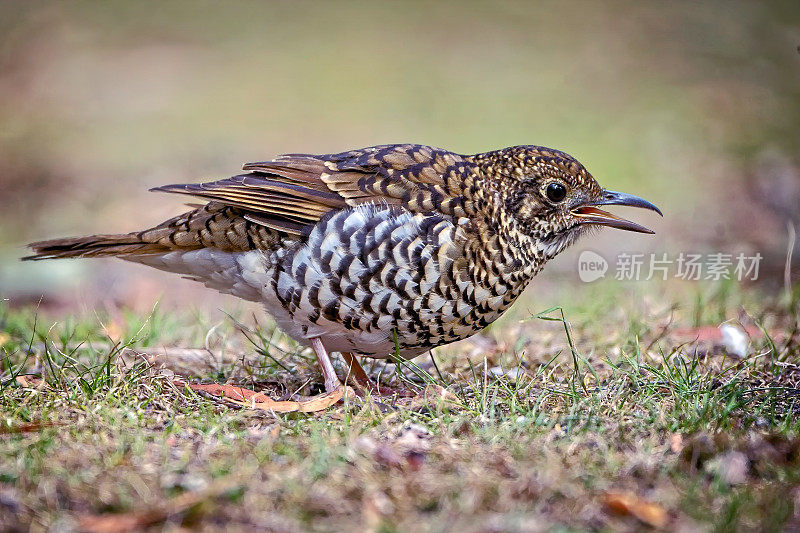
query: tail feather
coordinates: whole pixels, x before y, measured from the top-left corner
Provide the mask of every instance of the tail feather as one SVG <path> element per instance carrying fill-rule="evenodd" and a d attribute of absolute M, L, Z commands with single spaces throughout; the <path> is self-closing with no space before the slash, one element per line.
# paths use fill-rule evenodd
<path fill-rule="evenodd" d="M 175 250 L 185 251 L 206 248 L 214 248 L 229 252 L 269 248 L 278 241 L 279 235 L 273 230 L 249 218 L 236 209 L 212 202 L 166 221 L 152 228 L 143 231 L 124 234 L 105 234 L 40 241 L 28 245 L 35 252 L 21 260 L 35 260 L 84 257 L 100 257 L 117 256 L 128 259 L 164 254 Z"/>
<path fill-rule="evenodd" d="M 106 235 L 94 235 L 83 237 L 62 238 L 31 243 L 29 247 L 33 250 L 33 254 L 22 258 L 22 260 L 35 260 L 84 257 L 124 256 L 160 254 L 170 250 L 162 244 L 157 242 L 147 242 L 143 240 L 141 234 L 132 233 L 130 234 Z"/>

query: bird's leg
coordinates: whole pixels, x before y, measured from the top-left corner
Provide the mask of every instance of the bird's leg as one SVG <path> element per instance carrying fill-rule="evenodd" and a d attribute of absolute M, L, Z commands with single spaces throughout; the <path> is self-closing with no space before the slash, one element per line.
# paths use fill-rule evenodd
<path fill-rule="evenodd" d="M 341 352 L 342 356 L 349 368 L 348 376 L 354 380 L 356 385 L 368 390 L 373 390 L 374 385 L 356 357 L 350 352 Z"/>
<path fill-rule="evenodd" d="M 328 393 L 334 392 L 337 388 L 341 387 L 341 383 L 338 378 L 331 362 L 330 358 L 319 337 L 311 338 L 311 344 L 323 373 L 325 388 Z"/>
<path fill-rule="evenodd" d="M 208 384 L 188 384 L 181 381 L 174 381 L 177 386 L 187 386 L 192 389 L 219 399 L 236 406 L 278 412 L 315 412 L 323 410 L 339 402 L 344 398 L 353 398 L 353 391 L 342 384 L 336 374 L 327 352 L 319 338 L 312 338 L 311 344 L 323 373 L 326 393 L 303 400 L 297 400 L 277 401 L 270 398 L 265 394 L 230 385 Z"/>
<path fill-rule="evenodd" d="M 408 397 L 417 396 L 416 392 L 407 388 L 397 388 L 384 385 L 378 385 L 371 380 L 359 362 L 355 355 L 350 352 L 341 352 L 342 356 L 349 368 L 349 378 L 352 378 L 358 388 L 376 395 L 386 397 Z"/>

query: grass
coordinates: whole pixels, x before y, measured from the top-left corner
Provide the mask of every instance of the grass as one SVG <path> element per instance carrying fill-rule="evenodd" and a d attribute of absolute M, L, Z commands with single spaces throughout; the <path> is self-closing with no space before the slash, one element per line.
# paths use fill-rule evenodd
<path fill-rule="evenodd" d="M 195 379 L 235 382 L 280 394 L 318 391 L 320 378 L 309 355 L 270 326 L 245 316 L 231 317 L 208 333 L 197 330 L 194 317 L 156 310 L 148 316 L 117 313 L 121 323 L 99 315 L 58 320 L 34 309 L 2 309 L 2 398 L 0 402 L 0 525 L 4 528 L 119 530 L 123 520 L 132 520 L 136 528 L 263 529 L 279 531 L 365 529 L 377 531 L 493 531 L 638 529 L 646 525 L 720 530 L 779 530 L 797 527 L 800 514 L 800 374 L 796 331 L 800 310 L 797 298 L 768 296 L 736 288 L 697 290 L 696 306 L 656 305 L 664 311 L 645 318 L 625 306 L 613 287 L 587 304 L 592 309 L 560 308 L 509 319 L 477 338 L 437 351 L 435 361 L 382 366 L 382 378 L 424 381 L 447 387 L 450 396 L 426 395 L 394 410 L 374 403 L 343 405 L 315 415 L 281 415 L 231 408 L 172 385 L 176 373 Z M 754 340 L 749 358 L 733 359 L 718 344 L 685 342 L 674 334 L 683 326 L 717 324 L 719 317 L 746 314 L 769 334 Z M 42 377 L 23 386 L 17 377 Z"/>

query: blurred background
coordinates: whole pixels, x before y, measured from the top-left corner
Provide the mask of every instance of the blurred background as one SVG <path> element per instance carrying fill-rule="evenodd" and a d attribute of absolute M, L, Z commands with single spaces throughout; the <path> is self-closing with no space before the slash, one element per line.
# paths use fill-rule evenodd
<path fill-rule="evenodd" d="M 549 265 L 533 285 L 560 291 L 580 289 L 575 260 L 582 249 L 600 250 L 608 257 L 618 252 L 758 252 L 765 256 L 759 281 L 767 288 L 782 286 L 792 223 L 800 230 L 800 2 L 436 2 L 59 2 L 5 1 L 0 6 L 0 294 L 11 306 L 31 304 L 88 311 L 99 305 L 148 310 L 157 299 L 167 306 L 226 307 L 226 299 L 188 281 L 117 260 L 98 260 L 19 263 L 28 241 L 64 236 L 139 230 L 182 212 L 184 198 L 146 192 L 151 186 L 232 176 L 245 162 L 267 159 L 284 152 L 331 152 L 384 143 L 415 142 L 469 154 L 517 144 L 537 144 L 562 149 L 577 157 L 605 187 L 641 195 L 663 208 L 664 219 L 637 210 L 626 214 L 658 231 L 656 237 L 609 231 L 582 243 Z"/>

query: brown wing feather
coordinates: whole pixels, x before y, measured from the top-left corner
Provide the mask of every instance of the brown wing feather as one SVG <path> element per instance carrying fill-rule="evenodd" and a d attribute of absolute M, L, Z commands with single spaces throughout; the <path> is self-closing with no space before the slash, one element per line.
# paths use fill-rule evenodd
<path fill-rule="evenodd" d="M 461 197 L 462 177 L 469 162 L 457 154 L 427 146 L 405 144 L 378 146 L 341 153 L 320 155 L 298 154 L 281 155 L 274 160 L 247 164 L 242 168 L 250 173 L 208 183 L 165 185 L 151 190 L 193 195 L 242 209 L 249 220 L 286 233 L 299 234 L 304 227 L 315 223 L 328 211 L 369 202 L 379 202 L 401 205 L 412 211 L 424 212 L 436 209 L 446 214 L 463 215 L 464 201 Z"/>

